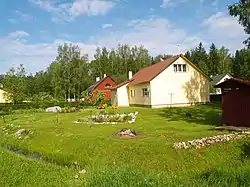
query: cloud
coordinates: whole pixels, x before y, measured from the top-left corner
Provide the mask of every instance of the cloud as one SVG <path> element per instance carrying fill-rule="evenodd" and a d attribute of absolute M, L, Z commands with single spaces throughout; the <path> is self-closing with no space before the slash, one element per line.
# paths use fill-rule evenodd
<path fill-rule="evenodd" d="M 15 13 L 15 18 L 10 18 L 7 20 L 11 23 L 17 23 L 21 21 L 22 22 L 28 22 L 34 19 L 35 18 L 31 15 L 24 13 L 20 11 L 17 10 L 13 13 Z"/>
<path fill-rule="evenodd" d="M 31 44 L 26 42 L 27 38 L 31 35 L 24 31 L 17 31 L 8 34 L 7 36 L 0 38 L 0 49 L 1 53 L 0 60 L 1 67 L 0 68 L 0 73 L 5 73 L 12 66 L 16 67 L 20 64 L 24 64 L 25 68 L 26 68 L 27 72 L 34 72 L 46 69 L 49 65 L 55 58 L 57 54 L 57 48 L 59 44 L 63 44 L 64 42 L 73 43 L 70 41 L 61 40 L 59 39 L 55 40 L 51 43 L 35 43 Z M 96 46 L 91 44 L 86 44 L 82 42 L 76 42 L 75 45 L 79 45 L 83 54 L 89 54 L 93 58 L 94 53 L 96 49 Z"/>
<path fill-rule="evenodd" d="M 243 47 L 242 41 L 244 41 L 247 37 L 242 26 L 237 22 L 237 18 L 232 17 L 227 14 L 228 13 L 222 12 L 217 12 L 217 13 L 203 20 L 202 25 L 206 31 L 205 36 L 208 36 L 208 39 L 218 43 L 223 44 L 227 47 L 230 47 L 232 51 L 239 48 Z"/>
<path fill-rule="evenodd" d="M 114 25 L 110 24 L 103 24 L 102 27 L 103 29 L 112 27 Z"/>
<path fill-rule="evenodd" d="M 110 0 L 75 0 L 71 3 L 52 3 L 52 1 L 48 0 L 29 0 L 29 3 L 30 2 L 37 5 L 46 11 L 52 13 L 53 17 L 52 16 L 52 21 L 59 22 L 59 21 L 64 22 L 70 22 L 74 21 L 76 17 L 80 16 L 85 14 L 91 16 L 103 15 L 107 13 L 109 11 L 115 6 L 115 2 Z"/>
<path fill-rule="evenodd" d="M 18 30 L 19 31 L 12 32 L 7 35 L 12 38 L 13 38 L 17 39 L 15 38 L 20 38 L 29 37 L 30 36 L 29 33 L 28 33 L 24 31 Z"/>
<path fill-rule="evenodd" d="M 163 0 L 162 4 L 161 5 L 162 8 L 167 8 L 171 7 L 184 3 L 188 2 L 190 0 Z"/>
<path fill-rule="evenodd" d="M 130 21 L 127 25 L 127 30 L 124 29 L 118 32 L 111 33 L 111 34 L 103 38 L 103 37 L 96 38 L 91 42 L 96 42 L 100 46 L 105 46 L 109 48 L 116 48 L 118 44 L 124 44 L 135 45 L 139 46 L 142 45 L 147 48 L 152 55 L 156 55 L 161 53 L 174 54 L 187 51 L 186 50 L 197 46 L 202 39 L 195 36 L 189 35 L 183 30 L 179 28 L 172 24 L 169 20 L 162 18 L 153 18 L 155 19 L 138 20 L 134 20 Z M 180 45 L 180 50 L 178 49 L 178 45 Z"/>
<path fill-rule="evenodd" d="M 171 0 L 163 0 L 161 7 L 163 8 L 167 8 L 170 3 Z"/>
<path fill-rule="evenodd" d="M 223 45 L 228 48 L 229 48 L 232 53 L 236 49 L 243 47 L 242 42 L 246 36 L 241 26 L 237 22 L 237 20 L 221 12 L 206 18 L 201 24 L 201 29 L 197 29 L 197 32 L 189 33 L 179 25 L 175 25 L 167 19 L 163 18 L 139 19 L 130 21 L 123 27 L 119 28 L 120 30 L 111 31 L 108 35 L 104 36 L 103 35 L 93 36 L 86 41 L 71 42 L 74 44 L 79 46 L 84 54 L 88 54 L 90 59 L 93 59 L 97 47 L 107 47 L 108 49 L 115 48 L 120 44 L 136 45 L 138 46 L 142 45 L 149 50 L 151 55 L 164 54 L 172 54 L 183 53 L 192 48 L 196 47 L 201 41 L 207 49 L 213 41 L 218 47 Z M 24 31 L 17 31 L 8 34 L 7 36 L 0 38 L 0 50 L 2 55 L 0 57 L 0 72 L 4 72 L 10 68 L 14 64 L 18 64 L 23 63 L 29 72 L 33 72 L 46 69 L 55 58 L 57 54 L 57 46 L 66 42 L 71 43 L 70 36 L 65 33 L 67 37 L 62 37 L 62 33 L 52 42 L 48 43 L 28 43 L 30 34 Z"/>

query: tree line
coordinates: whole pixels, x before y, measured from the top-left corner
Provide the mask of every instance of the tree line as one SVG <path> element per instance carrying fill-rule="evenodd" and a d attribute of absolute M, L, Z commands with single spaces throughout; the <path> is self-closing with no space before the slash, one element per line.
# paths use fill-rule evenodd
<path fill-rule="evenodd" d="M 161 58 L 164 59 L 171 57 L 173 55 L 164 54 L 153 57 L 149 54 L 149 51 L 142 46 L 141 47 L 125 45 L 119 45 L 117 49 L 97 48 L 96 53 L 93 60 L 89 61 L 88 56 L 82 53 L 79 47 L 74 45 L 65 43 L 65 44 L 58 46 L 58 52 L 57 56 L 47 69 L 46 71 L 41 71 L 34 74 L 27 75 L 24 66 L 20 65 L 17 69 L 11 68 L 6 74 L 1 76 L 0 81 L 2 82 L 4 89 L 11 92 L 10 99 L 17 103 L 26 100 L 51 100 L 49 99 L 66 100 L 69 98 L 73 98 L 77 100 L 81 98 L 83 91 L 87 89 L 90 85 L 95 83 L 96 76 L 97 77 L 103 78 L 104 74 L 110 75 L 118 84 L 128 79 L 128 71 L 135 73 L 141 69 L 155 63 L 159 63 Z M 204 71 L 209 76 L 213 76 L 219 74 L 229 73 L 236 77 L 250 77 L 250 49 L 245 49 L 237 50 L 235 54 L 230 54 L 229 50 L 225 47 L 217 48 L 213 43 L 207 52 L 201 42 L 197 47 L 186 52 L 185 56 L 198 67 Z"/>

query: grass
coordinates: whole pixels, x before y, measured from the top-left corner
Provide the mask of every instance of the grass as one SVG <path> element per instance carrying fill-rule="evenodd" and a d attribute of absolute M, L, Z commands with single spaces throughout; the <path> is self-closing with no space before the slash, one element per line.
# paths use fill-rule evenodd
<path fill-rule="evenodd" d="M 0 148 L 0 176 L 5 179 L 0 181 L 0 186 L 108 186 L 117 186 L 121 187 L 136 186 L 250 186 L 249 143 L 249 138 L 213 145 L 197 150 L 193 149 L 176 151 L 171 146 L 176 142 L 190 140 L 225 133 L 213 130 L 220 122 L 220 105 L 204 105 L 184 108 L 155 109 L 141 108 L 120 108 L 118 112 L 139 112 L 136 122 L 132 124 L 102 125 L 93 125 L 74 123 L 77 119 L 96 114 L 98 110 L 86 109 L 79 113 L 67 113 L 59 114 L 59 124 L 56 123 L 56 114 L 25 112 L 25 114 L 17 113 L 7 117 L 6 121 L 22 128 L 30 129 L 35 133 L 28 139 L 18 140 L 12 135 L 1 134 L 0 143 L 13 145 L 31 152 L 38 152 L 46 158 L 46 162 L 29 159 Z M 122 139 L 113 135 L 123 128 L 132 128 L 141 135 L 138 139 Z M 191 112 L 192 118 L 186 118 L 185 112 Z M 86 174 L 78 174 L 81 169 L 87 170 Z M 72 168 L 73 163 L 78 163 Z M 160 136 L 165 135 L 166 139 Z"/>

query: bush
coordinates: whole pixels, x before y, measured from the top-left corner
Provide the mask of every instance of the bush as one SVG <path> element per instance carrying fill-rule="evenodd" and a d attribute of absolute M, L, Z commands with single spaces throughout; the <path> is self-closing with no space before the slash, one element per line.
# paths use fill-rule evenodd
<path fill-rule="evenodd" d="M 60 106 L 61 108 L 72 107 L 78 107 L 91 106 L 88 103 L 84 102 L 67 102 L 49 101 L 41 101 L 37 102 L 30 102 L 17 104 L 9 103 L 0 103 L 0 111 L 5 111 L 11 108 L 13 110 L 30 109 L 45 109 L 49 107 L 56 106 Z"/>

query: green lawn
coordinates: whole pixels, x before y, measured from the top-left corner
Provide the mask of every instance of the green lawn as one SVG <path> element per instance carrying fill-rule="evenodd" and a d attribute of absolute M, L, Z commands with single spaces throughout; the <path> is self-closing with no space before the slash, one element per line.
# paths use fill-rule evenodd
<path fill-rule="evenodd" d="M 28 138 L 23 140 L 17 140 L 12 134 L 8 135 L 1 133 L 0 143 L 13 145 L 32 152 L 37 152 L 43 155 L 47 161 L 32 160 L 0 148 L 0 186 L 117 186 L 121 187 L 126 186 L 250 186 L 250 163 L 248 159 L 250 147 L 247 138 L 226 143 L 221 143 L 197 150 L 193 149 L 176 151 L 172 147 L 173 143 L 226 133 L 215 131 L 215 126 L 220 123 L 220 105 L 204 105 L 195 107 L 160 109 L 136 108 L 120 108 L 119 111 L 139 111 L 136 123 L 132 124 L 102 125 L 95 125 L 91 127 L 87 124 L 78 124 L 73 122 L 77 119 L 97 113 L 99 110 L 86 109 L 79 113 L 59 114 L 60 124 L 56 125 L 56 114 L 46 113 L 36 113 L 14 114 L 7 117 L 7 122 L 35 132 Z M 141 135 L 135 139 L 122 139 L 113 135 L 123 128 L 133 128 Z M 186 118 L 185 112 L 191 112 L 192 118 Z M 81 169 L 87 170 L 86 174 L 78 174 Z M 77 166 L 71 166 L 75 161 Z M 159 137 L 165 134 L 165 138 Z"/>

